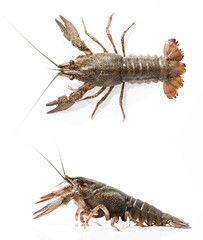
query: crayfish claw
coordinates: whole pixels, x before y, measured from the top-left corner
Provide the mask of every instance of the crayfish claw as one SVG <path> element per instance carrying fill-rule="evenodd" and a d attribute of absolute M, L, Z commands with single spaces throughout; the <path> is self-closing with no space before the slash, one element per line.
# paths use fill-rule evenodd
<path fill-rule="evenodd" d="M 50 106 L 57 105 L 59 103 L 57 102 L 59 101 L 55 100 L 51 102 L 46 104 L 46 106 Z"/>
<path fill-rule="evenodd" d="M 60 14 L 59 16 L 64 23 L 64 25 L 59 21 L 56 19 L 55 20 L 61 31 L 62 32 L 64 32 L 64 36 L 66 37 L 68 41 L 72 41 L 74 39 L 72 38 L 79 37 L 78 31 L 76 29 L 72 23 L 62 16 Z"/>
<path fill-rule="evenodd" d="M 64 23 L 66 27 L 66 30 L 70 32 L 72 36 L 78 37 L 79 35 L 79 34 L 74 25 L 64 17 L 60 15 L 59 16 Z"/>
<path fill-rule="evenodd" d="M 56 108 L 51 110 L 52 111 L 47 112 L 49 115 L 49 113 L 53 113 L 65 110 L 71 107 L 76 102 L 83 97 L 85 93 L 95 87 L 96 86 L 86 83 L 85 83 L 77 89 L 73 89 L 75 90 L 68 96 L 65 96 L 65 95 L 58 98 L 58 100 L 55 100 L 51 102 L 46 104 L 46 106 L 48 106 L 59 105 Z"/>
<path fill-rule="evenodd" d="M 62 96 L 57 99 L 59 100 L 55 100 L 51 102 L 46 104 L 46 106 L 49 106 L 58 105 L 57 107 L 53 109 L 46 113 L 48 114 L 57 112 L 65 110 L 69 108 L 75 103 L 74 101 L 70 101 L 70 99 L 66 96 Z"/>
<path fill-rule="evenodd" d="M 63 24 L 56 19 L 55 20 L 61 31 L 62 32 L 64 32 L 66 29 Z"/>
<path fill-rule="evenodd" d="M 56 200 L 46 205 L 46 206 L 39 210 L 34 213 L 33 215 L 37 215 L 32 219 L 36 219 L 45 215 L 48 214 L 53 211 L 57 208 L 61 206 L 66 204 L 65 200 L 64 198 L 60 198 Z"/>
<path fill-rule="evenodd" d="M 63 16 L 59 15 L 64 24 L 64 25 L 59 21 L 56 18 L 55 20 L 61 31 L 62 32 L 63 32 L 65 38 L 69 41 L 71 41 L 72 45 L 77 48 L 81 51 L 83 51 L 86 55 L 90 55 L 92 54 L 91 50 L 87 47 L 85 43 L 79 36 L 79 34 L 77 30 L 73 24 L 65 18 Z"/>

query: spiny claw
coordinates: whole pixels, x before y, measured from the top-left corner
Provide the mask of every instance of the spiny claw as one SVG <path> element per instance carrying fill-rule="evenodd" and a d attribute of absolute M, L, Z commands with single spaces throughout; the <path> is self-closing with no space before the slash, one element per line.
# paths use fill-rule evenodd
<path fill-rule="evenodd" d="M 34 213 L 33 215 L 36 215 L 36 216 L 32 219 L 36 219 L 49 213 L 53 211 L 60 206 L 64 205 L 65 203 L 66 205 L 64 198 L 59 198 L 61 199 L 58 199 L 46 205 L 46 206 L 39 210 Z M 37 215 L 35 214 L 39 214 Z"/>
<path fill-rule="evenodd" d="M 62 96 L 57 99 L 59 100 L 55 100 L 51 102 L 46 104 L 46 106 L 48 106 L 59 105 L 54 109 L 46 113 L 54 113 L 56 112 L 65 110 L 71 107 L 76 102 L 83 97 L 85 93 L 95 87 L 96 86 L 86 83 L 84 83 L 84 84 L 74 91 L 68 96 Z"/>
<path fill-rule="evenodd" d="M 71 186 L 68 186 L 64 187 L 56 191 L 54 191 L 39 198 L 41 199 L 41 200 L 35 203 L 37 204 L 45 201 L 50 200 L 54 198 L 59 197 L 67 193 L 72 191 L 73 189 L 73 187 Z"/>
<path fill-rule="evenodd" d="M 64 24 L 64 25 L 59 21 L 56 18 L 55 20 L 60 29 L 63 33 L 65 38 L 69 41 L 71 41 L 73 46 L 77 48 L 81 51 L 83 51 L 86 55 L 90 55 L 92 54 L 91 50 L 87 47 L 85 43 L 79 36 L 79 34 L 77 30 L 73 24 L 65 18 L 63 16 L 59 15 Z"/>
<path fill-rule="evenodd" d="M 48 113 L 48 114 L 57 112 L 65 110 L 71 107 L 75 102 L 70 100 L 67 96 L 62 96 L 57 99 L 59 100 L 55 100 L 51 102 L 46 104 L 46 106 L 49 106 L 58 105 L 57 107 L 46 113 Z"/>
<path fill-rule="evenodd" d="M 64 32 L 66 29 L 63 24 L 56 19 L 55 20 L 61 31 L 62 32 Z"/>
<path fill-rule="evenodd" d="M 44 207 L 35 212 L 33 215 L 37 215 L 33 218 L 35 219 L 45 215 L 48 214 L 56 209 L 61 206 L 67 205 L 73 198 L 75 194 L 75 191 L 73 191 L 69 192 L 69 190 L 74 189 L 72 187 L 69 189 L 68 187 L 67 190 L 68 192 L 62 195 L 57 199 L 48 204 Z M 63 193 L 63 188 L 62 190 L 58 192 L 59 195 Z M 50 200 L 52 197 L 52 196 L 50 196 Z M 53 196 L 55 197 L 57 197 L 58 196 Z M 44 197 L 46 197 L 45 195 Z"/>
<path fill-rule="evenodd" d="M 59 16 L 64 23 L 64 25 L 56 19 L 55 20 L 61 31 L 65 33 L 64 34 L 67 39 L 67 40 L 71 41 L 74 39 L 72 38 L 79 37 L 78 31 L 76 29 L 72 23 L 62 16 L 60 14 Z M 65 24 L 65 28 L 64 26 Z"/>

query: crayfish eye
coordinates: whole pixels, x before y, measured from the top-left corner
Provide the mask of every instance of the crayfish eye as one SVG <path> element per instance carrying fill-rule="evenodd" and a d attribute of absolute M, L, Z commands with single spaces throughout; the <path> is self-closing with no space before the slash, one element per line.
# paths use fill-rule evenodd
<path fill-rule="evenodd" d="M 70 75 L 69 78 L 70 80 L 74 80 L 75 76 L 74 78 L 74 75 Z"/>
<path fill-rule="evenodd" d="M 74 65 L 75 61 L 74 63 L 74 60 L 70 60 L 69 63 L 70 65 Z"/>
<path fill-rule="evenodd" d="M 80 184 L 78 183 L 81 183 L 80 179 L 76 179 L 75 178 L 74 183 Z"/>

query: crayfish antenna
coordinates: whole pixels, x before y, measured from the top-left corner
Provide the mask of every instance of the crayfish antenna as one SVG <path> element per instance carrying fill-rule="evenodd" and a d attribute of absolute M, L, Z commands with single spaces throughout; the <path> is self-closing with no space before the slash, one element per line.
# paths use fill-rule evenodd
<path fill-rule="evenodd" d="M 65 175 L 65 170 L 64 170 L 62 161 L 61 159 L 62 167 L 64 172 L 64 176 L 60 173 L 58 169 L 46 158 L 43 154 L 36 149 L 35 150 L 53 167 L 63 179 L 72 185 L 75 189 L 79 191 L 79 188 L 77 186 L 72 180 L 69 176 Z"/>
<path fill-rule="evenodd" d="M 48 57 L 43 53 L 32 43 L 16 28 L 12 22 L 10 22 L 3 14 L 3 16 L 7 22 L 11 25 L 14 30 L 26 41 L 37 51 L 44 57 L 53 64 L 57 67 L 58 67 L 58 64 L 57 64 Z"/>
<path fill-rule="evenodd" d="M 62 175 L 59 171 L 47 158 L 40 152 L 36 149 L 35 150 L 49 163 L 52 167 L 53 167 L 64 180 L 66 180 L 65 176 Z"/>
<path fill-rule="evenodd" d="M 40 96 L 39 96 L 37 100 L 25 116 L 21 123 L 20 124 L 18 128 L 20 128 L 21 125 L 22 127 L 22 125 L 31 113 L 34 108 L 37 104 L 41 98 L 50 86 L 59 75 L 57 74 L 51 81 L 48 85 L 44 90 Z"/>
<path fill-rule="evenodd" d="M 57 64 L 42 52 L 30 41 L 15 27 L 13 23 L 8 20 L 6 16 L 5 18 L 4 14 L 3 16 L 5 19 L 18 34 L 27 42 L 38 52 L 49 61 L 57 67 L 60 65 Z M 56 78 L 58 76 L 57 74 L 54 78 L 46 88 L 37 100 L 33 106 L 24 118 L 22 122 L 20 124 L 18 128 L 20 128 L 20 127 L 24 122 L 30 114 L 33 109 L 41 98 L 45 92 L 51 84 Z"/>

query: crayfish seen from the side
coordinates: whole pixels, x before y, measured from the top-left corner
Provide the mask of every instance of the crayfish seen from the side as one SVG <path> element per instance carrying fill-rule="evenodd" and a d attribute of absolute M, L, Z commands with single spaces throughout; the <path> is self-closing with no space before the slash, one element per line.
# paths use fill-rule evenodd
<path fill-rule="evenodd" d="M 64 175 L 61 174 L 48 159 L 41 154 L 55 169 L 69 185 L 51 193 L 41 197 L 41 199 L 38 203 L 57 198 L 57 199 L 34 213 L 35 219 L 45 215 L 53 211 L 57 208 L 68 204 L 72 199 L 78 208 L 75 215 L 76 222 L 80 215 L 80 221 L 84 224 L 84 228 L 86 228 L 90 219 L 93 218 L 100 218 L 105 216 L 106 220 L 111 220 L 111 226 L 120 231 L 114 224 L 118 222 L 120 217 L 122 221 L 130 220 L 142 227 L 155 225 L 156 226 L 164 226 L 168 225 L 177 228 L 190 228 L 189 224 L 169 214 L 165 213 L 151 205 L 138 199 L 136 199 L 113 187 L 107 185 L 98 181 L 82 177 L 70 177 L 66 175 L 63 166 Z M 84 220 L 84 216 L 86 216 L 87 220 Z"/>

